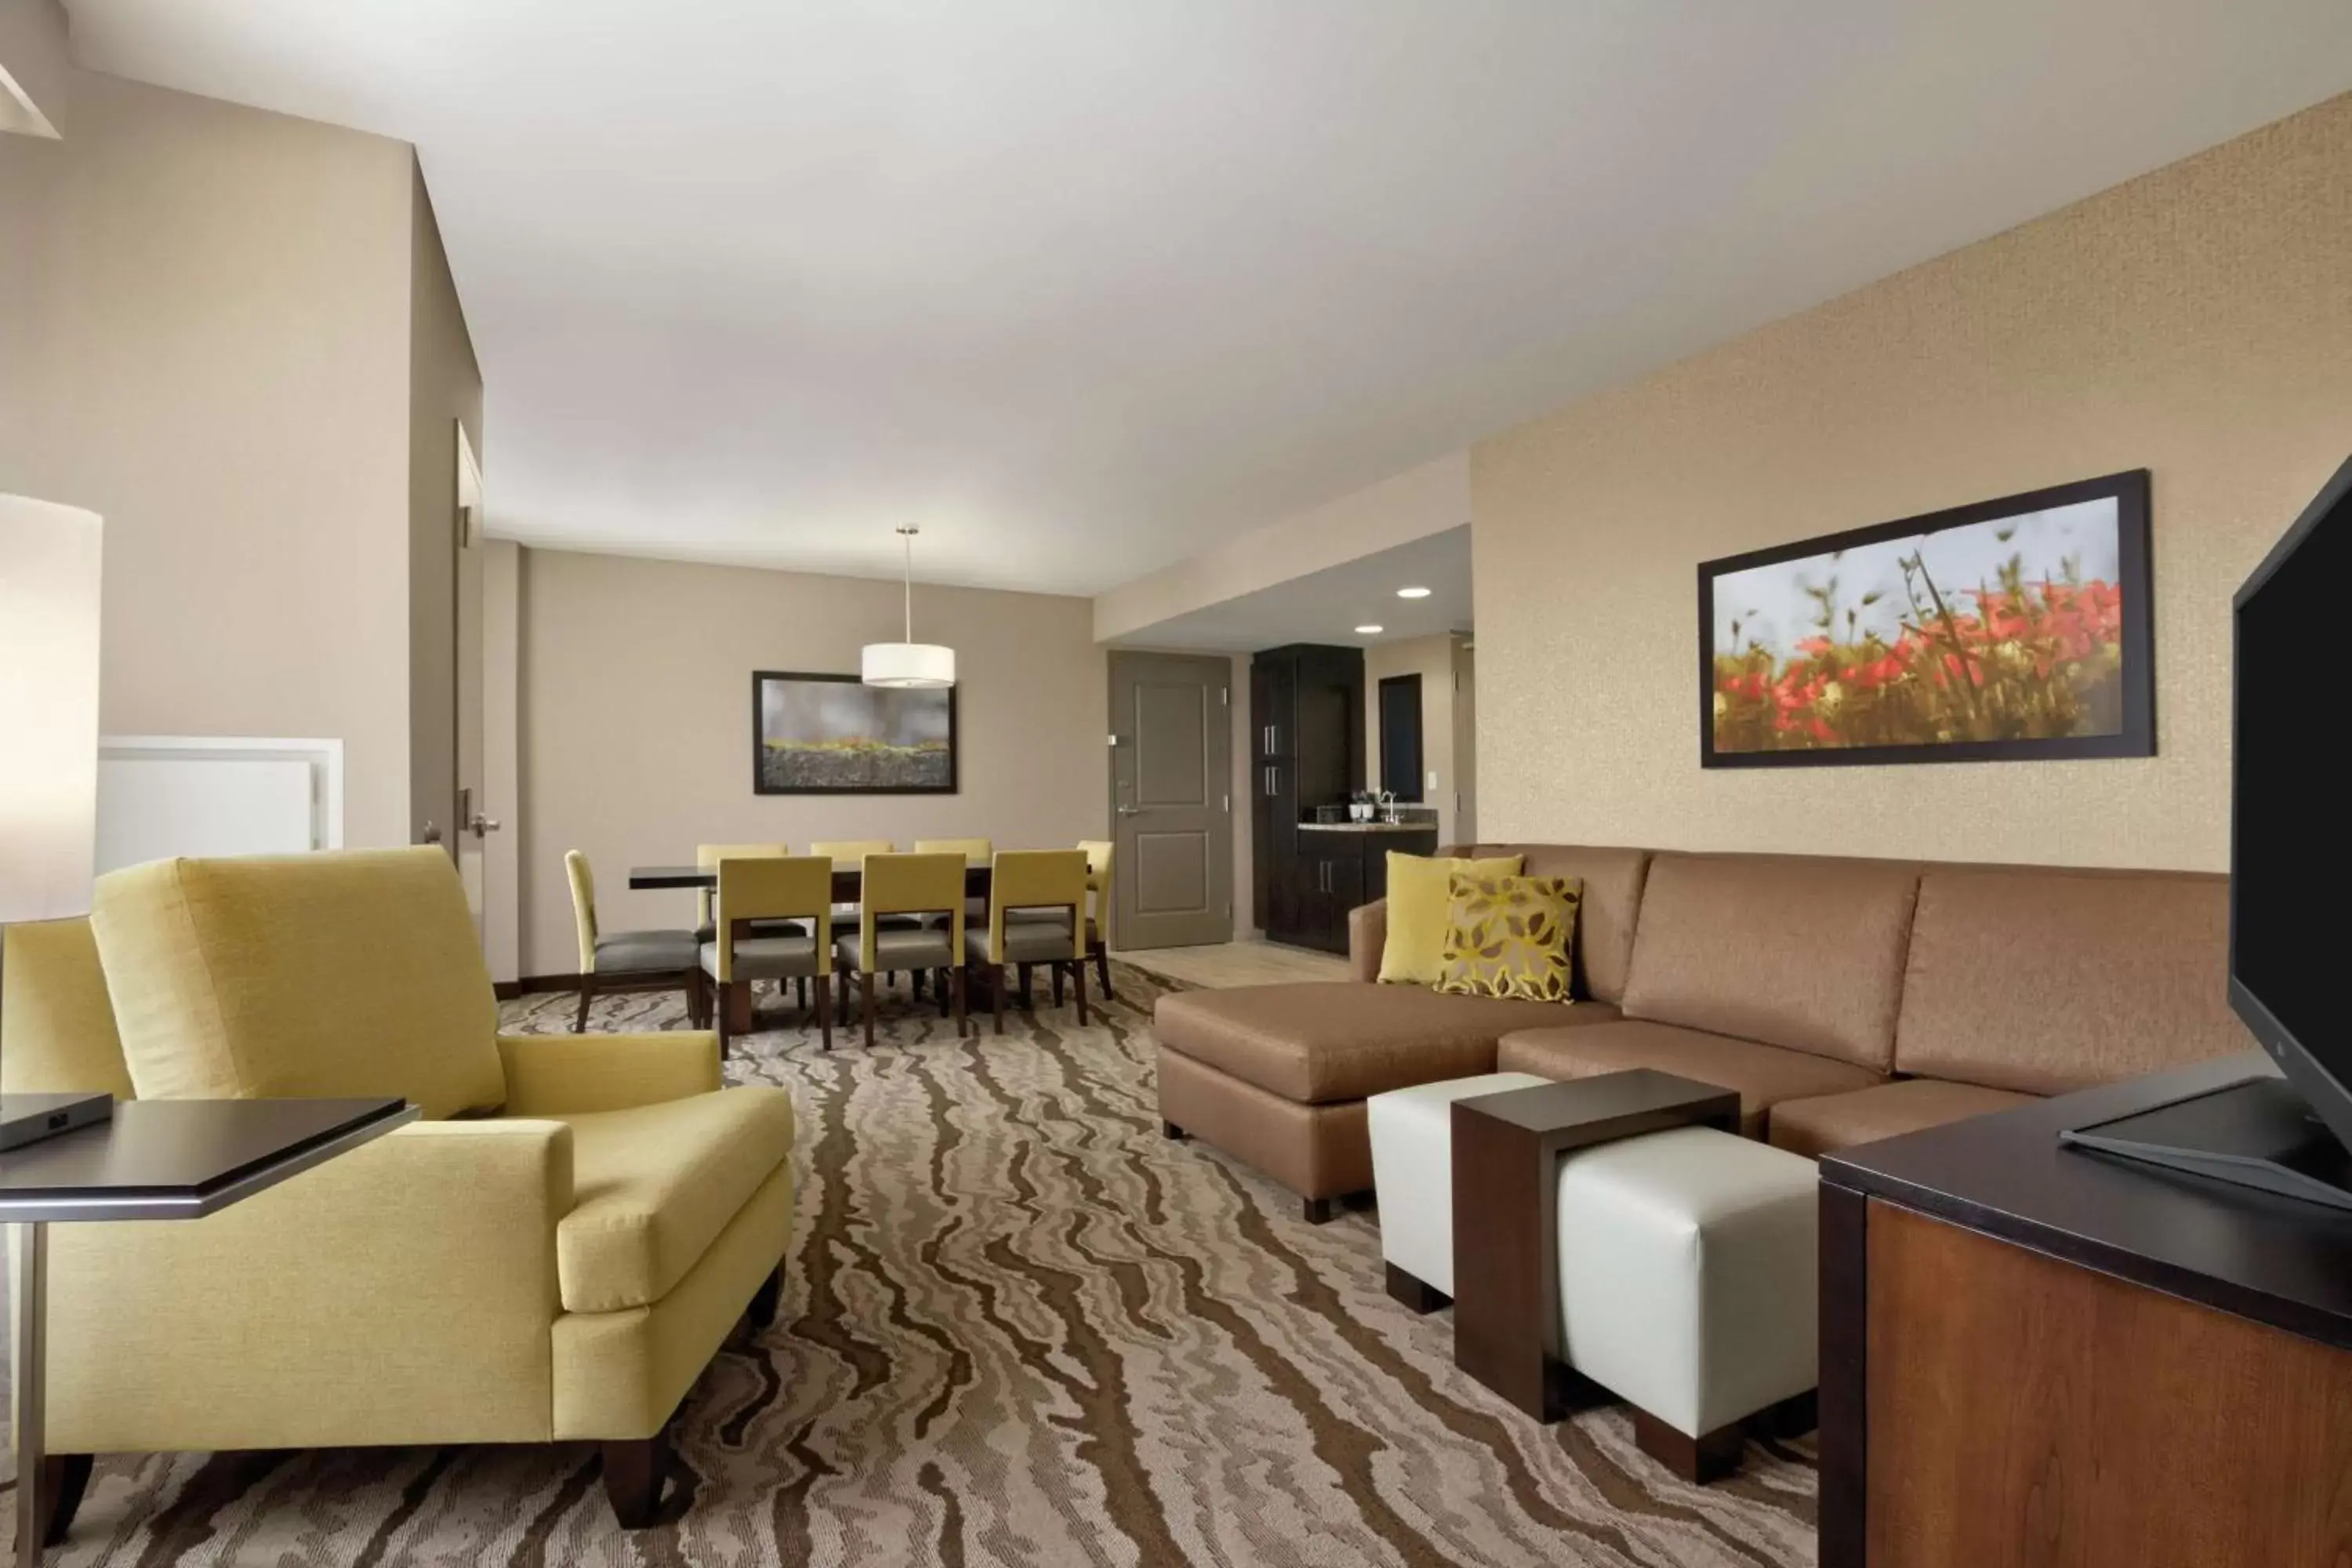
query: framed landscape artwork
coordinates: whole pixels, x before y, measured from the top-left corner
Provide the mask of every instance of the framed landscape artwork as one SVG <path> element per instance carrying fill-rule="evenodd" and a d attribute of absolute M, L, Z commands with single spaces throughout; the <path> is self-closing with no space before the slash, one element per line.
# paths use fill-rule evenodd
<path fill-rule="evenodd" d="M 856 675 L 761 671 L 753 675 L 754 787 L 757 794 L 953 794 L 957 788 L 957 689 L 907 689 L 866 687 Z"/>
<path fill-rule="evenodd" d="M 1701 764 L 1706 768 L 2145 756 L 2155 754 L 2148 474 L 2144 468 L 1706 563 L 1698 570 Z"/>

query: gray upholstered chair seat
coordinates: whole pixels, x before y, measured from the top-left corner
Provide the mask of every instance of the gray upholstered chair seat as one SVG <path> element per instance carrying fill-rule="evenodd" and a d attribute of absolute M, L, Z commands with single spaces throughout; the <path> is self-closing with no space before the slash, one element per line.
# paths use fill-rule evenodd
<path fill-rule="evenodd" d="M 806 934 L 745 937 L 735 942 L 733 969 L 737 981 L 789 978 L 812 975 L 817 973 L 817 949 L 814 939 Z M 702 969 L 715 978 L 719 973 L 719 950 L 716 941 L 703 944 L 698 956 Z"/>
<path fill-rule="evenodd" d="M 906 972 L 951 967 L 955 963 L 950 934 L 943 930 L 909 929 L 898 930 L 877 928 L 875 938 L 877 970 L 883 973 Z M 844 970 L 856 973 L 861 969 L 858 936 L 853 934 L 841 937 L 836 943 L 836 963 Z"/>
<path fill-rule="evenodd" d="M 1074 957 L 1068 924 L 1056 921 L 1012 922 L 1008 915 L 1002 954 L 993 952 L 986 930 L 968 934 L 968 942 L 980 962 L 1011 963 L 1068 961 Z"/>
<path fill-rule="evenodd" d="M 923 928 L 927 917 L 912 914 L 882 914 L 877 916 L 877 930 L 912 930 Z M 855 931 L 862 917 L 860 908 L 856 903 L 845 903 L 833 906 L 832 921 L 836 931 L 845 929 Z"/>
<path fill-rule="evenodd" d="M 1008 927 L 1029 924 L 1049 925 L 1066 932 L 1069 928 L 1069 917 L 1065 910 L 1048 909 L 1013 910 L 1006 911 L 1005 920 Z M 1099 937 L 1096 921 L 1090 916 L 1087 922 L 1087 932 L 1089 948 L 1098 944 Z"/>
<path fill-rule="evenodd" d="M 629 931 L 597 936 L 594 942 L 594 969 L 599 975 L 680 972 L 692 969 L 697 962 L 697 942 L 693 932 L 683 929 Z"/>

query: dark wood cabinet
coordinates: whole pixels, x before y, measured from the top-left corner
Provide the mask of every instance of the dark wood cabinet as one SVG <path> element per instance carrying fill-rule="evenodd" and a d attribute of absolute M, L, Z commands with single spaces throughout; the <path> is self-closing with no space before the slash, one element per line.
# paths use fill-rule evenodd
<path fill-rule="evenodd" d="M 1306 941 L 1301 931 L 1327 927 L 1322 872 L 1302 861 L 1299 824 L 1313 817 L 1316 806 L 1342 805 L 1360 784 L 1363 773 L 1363 659 L 1360 649 L 1317 645 L 1293 645 L 1256 654 L 1251 669 L 1252 777 L 1253 912 L 1255 923 L 1276 941 Z M 1344 947 L 1344 914 L 1339 945 Z"/>
<path fill-rule="evenodd" d="M 1286 927 L 1266 929 L 1270 939 L 1340 952 L 1347 952 L 1349 914 L 1357 907 L 1387 896 L 1387 856 L 1391 852 L 1427 856 L 1436 849 L 1435 826 L 1320 827 L 1309 825 L 1297 828 L 1296 858 L 1289 885 L 1297 891 Z"/>

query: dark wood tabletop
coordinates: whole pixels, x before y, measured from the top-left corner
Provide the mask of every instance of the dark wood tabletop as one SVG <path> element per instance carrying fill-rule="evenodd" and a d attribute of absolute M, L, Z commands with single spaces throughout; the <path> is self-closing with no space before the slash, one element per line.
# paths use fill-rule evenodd
<path fill-rule="evenodd" d="M 122 1100 L 109 1120 L 11 1151 L 0 1163 L 0 1222 L 198 1218 L 390 1131 L 415 1117 L 416 1110 L 401 1099 Z"/>
<path fill-rule="evenodd" d="M 2317 1205 L 2060 1145 L 2058 1132 L 2135 1112 L 2272 1069 L 2258 1052 L 2095 1089 L 1826 1155 L 1820 1163 L 1822 1182 L 1949 1221 L 2158 1290 L 2346 1349 L 2352 1349 L 2352 1216 Z"/>
<path fill-rule="evenodd" d="M 688 865 L 648 865 L 631 868 L 627 886 L 634 890 L 704 889 L 716 888 L 717 868 Z M 857 860 L 839 860 L 835 863 L 832 895 L 836 902 L 856 902 L 862 884 L 862 868 Z M 991 861 L 974 858 L 967 861 L 966 888 L 968 896 L 985 897 L 992 880 Z"/>

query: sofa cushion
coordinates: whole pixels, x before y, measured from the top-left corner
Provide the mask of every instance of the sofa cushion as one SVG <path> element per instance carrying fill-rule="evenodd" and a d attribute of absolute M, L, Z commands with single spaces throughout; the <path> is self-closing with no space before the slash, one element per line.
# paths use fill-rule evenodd
<path fill-rule="evenodd" d="M 2034 1094 L 2055 1094 L 2246 1050 L 2254 1043 L 2227 1005 L 2228 879 L 2200 874 L 2109 874 L 1930 868 L 1923 878 L 1910 947 L 1895 1045 L 1895 1066 L 1902 1071 Z"/>
<path fill-rule="evenodd" d="M 610 1311 L 657 1302 L 685 1276 L 757 1189 L 790 1154 L 795 1127 L 788 1091 L 765 1086 L 730 1089 L 631 1109 L 555 1117 L 572 1128 L 573 1207 L 556 1226 L 561 1304 L 571 1312 Z"/>
<path fill-rule="evenodd" d="M 1754 856 L 1661 855 L 1654 858 L 1648 875 L 1623 1005 L 1626 1016 L 1752 1039 L 1885 1072 L 1893 1065 L 1895 1029 L 1918 873 L 1915 866 L 1891 862 Z"/>
<path fill-rule="evenodd" d="M 1163 1046 L 1289 1100 L 1308 1104 L 1349 1100 L 1392 1089 L 1492 1070 L 1496 1041 L 1505 1033 L 1536 1025 L 1600 1024 L 1617 1017 L 1614 1010 L 1595 1003 L 1569 1005 L 1448 995 L 1422 988 L 1359 982 L 1309 982 L 1164 995 L 1155 1005 L 1154 1031 Z"/>
<path fill-rule="evenodd" d="M 132 1083 L 141 1098 L 320 1098 L 404 1095 L 431 1119 L 498 1106 L 506 1092 L 495 1037 L 498 1006 L 460 880 L 446 852 L 418 848 L 154 862 L 114 871 L 98 881 L 92 919 Z"/>
<path fill-rule="evenodd" d="M 1580 886 L 1572 878 L 1472 877 L 1457 873 L 1452 879 L 1448 928 L 1436 990 L 1446 994 L 1563 1003 L 1572 1000 L 1570 964 Z"/>
<path fill-rule="evenodd" d="M 1486 878 L 1517 874 L 1520 868 L 1517 856 L 1476 860 L 1427 857 L 1391 852 L 1387 855 L 1387 930 L 1378 977 L 1384 984 L 1433 985 L 1442 973 L 1445 938 L 1450 928 L 1451 879 L 1457 873 Z"/>
<path fill-rule="evenodd" d="M 125 1065 L 97 944 L 86 918 L 10 924 L 0 931 L 0 1093 L 104 1092 L 126 1099 L 135 1093 Z"/>
<path fill-rule="evenodd" d="M 1482 856 L 1519 854 L 1525 876 L 1576 878 L 1583 885 L 1573 955 L 1575 994 L 1614 1005 L 1622 1000 L 1651 851 L 1640 848 L 1530 844 L 1523 845 L 1482 845 L 1464 853 Z"/>
<path fill-rule="evenodd" d="M 1861 1089 L 1884 1081 L 1879 1074 L 1845 1062 L 1715 1034 L 1656 1023 L 1625 1020 L 1579 1028 L 1543 1028 L 1508 1033 L 1497 1044 L 1496 1069 L 1529 1072 L 1550 1079 L 1571 1079 L 1645 1067 L 1740 1093 L 1743 1132 L 1760 1137 L 1770 1108 L 1781 1100 Z"/>
<path fill-rule="evenodd" d="M 1769 1141 L 1782 1148 L 1811 1157 L 1878 1140 L 2034 1102 L 2035 1097 L 1967 1084 L 1922 1079 L 1884 1084 L 1849 1093 L 1780 1101 L 1770 1109 Z"/>

